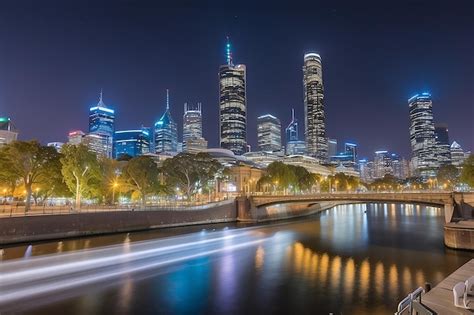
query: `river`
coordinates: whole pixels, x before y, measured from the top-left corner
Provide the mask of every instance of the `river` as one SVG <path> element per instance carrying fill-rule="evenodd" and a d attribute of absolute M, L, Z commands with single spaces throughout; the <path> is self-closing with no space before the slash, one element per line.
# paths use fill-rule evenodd
<path fill-rule="evenodd" d="M 399 301 L 411 291 L 427 282 L 435 285 L 474 256 L 472 252 L 451 250 L 443 246 L 444 213 L 439 208 L 410 204 L 380 204 L 342 205 L 309 217 L 260 225 L 223 224 L 166 229 L 22 245 L 0 249 L 0 314 L 16 313 L 33 314 L 318 314 L 393 314 Z"/>

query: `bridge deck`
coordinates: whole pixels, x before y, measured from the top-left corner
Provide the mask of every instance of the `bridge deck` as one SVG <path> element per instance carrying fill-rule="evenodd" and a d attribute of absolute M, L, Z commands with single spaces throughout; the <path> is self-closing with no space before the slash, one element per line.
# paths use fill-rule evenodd
<path fill-rule="evenodd" d="M 460 308 L 454 306 L 452 287 L 459 282 L 464 282 L 470 277 L 474 275 L 474 259 L 472 259 L 462 266 L 442 281 L 430 291 L 423 295 L 422 299 L 422 303 L 427 306 L 438 314 L 474 314 L 474 310 L 468 310 Z M 474 301 L 474 296 L 469 297 Z"/>

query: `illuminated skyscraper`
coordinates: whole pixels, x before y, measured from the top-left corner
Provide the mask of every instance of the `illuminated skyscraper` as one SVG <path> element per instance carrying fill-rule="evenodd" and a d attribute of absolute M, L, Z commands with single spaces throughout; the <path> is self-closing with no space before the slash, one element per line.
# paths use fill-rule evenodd
<path fill-rule="evenodd" d="M 139 156 L 150 152 L 150 132 L 145 128 L 140 129 L 130 130 L 121 130 L 115 132 L 114 143 L 114 158 L 116 159 L 126 155 L 133 157 Z"/>
<path fill-rule="evenodd" d="M 165 153 L 172 154 L 178 152 L 178 142 L 177 125 L 172 118 L 170 111 L 169 91 L 167 88 L 166 105 L 166 109 L 161 117 L 155 124 L 155 149 L 156 153 Z"/>
<path fill-rule="evenodd" d="M 445 124 L 435 124 L 435 131 L 436 151 L 435 153 L 437 161 L 439 165 L 447 165 L 451 164 L 450 144 L 449 139 L 448 130 L 448 126 Z"/>
<path fill-rule="evenodd" d="M 257 134 L 258 146 L 260 151 L 269 151 L 273 152 L 276 151 L 281 151 L 281 123 L 279 119 L 272 115 L 268 114 L 261 116 L 257 118 Z"/>
<path fill-rule="evenodd" d="M 296 118 L 294 109 L 292 109 L 292 117 L 291 121 L 285 131 L 286 135 L 286 142 L 295 141 L 299 140 L 299 136 L 298 123 Z"/>
<path fill-rule="evenodd" d="M 324 93 L 322 75 L 322 68 L 321 57 L 315 53 L 308 53 L 304 55 L 303 77 L 304 97 L 305 123 L 305 137 L 307 154 L 318 159 L 320 163 L 326 163 L 328 160 L 328 145 L 326 135 L 324 100 Z"/>
<path fill-rule="evenodd" d="M 234 65 L 232 59 L 231 46 L 228 38 L 226 49 L 227 53 L 227 64 L 220 66 L 219 71 L 219 104 L 220 112 L 219 116 L 220 140 L 220 147 L 226 149 L 230 150 L 237 155 L 241 155 L 245 153 L 247 148 L 246 133 L 247 117 L 246 82 L 246 69 L 245 65 Z"/>
<path fill-rule="evenodd" d="M 337 139 L 328 139 L 328 154 L 329 158 L 330 158 L 337 155 L 338 151 L 338 143 Z"/>
<path fill-rule="evenodd" d="M 346 142 L 345 145 L 345 154 L 351 156 L 351 159 L 354 164 L 357 160 L 357 145 L 353 143 L 350 143 Z"/>
<path fill-rule="evenodd" d="M 103 101 L 103 94 L 101 90 L 98 104 L 94 106 L 89 109 L 89 134 L 93 134 L 92 140 L 89 142 L 94 143 L 94 151 L 98 154 L 110 158 L 112 157 L 112 152 L 115 118 L 115 114 L 113 109 L 107 108 Z M 104 148 L 98 148 L 99 144 L 104 146 Z"/>
<path fill-rule="evenodd" d="M 183 152 L 198 152 L 207 149 L 207 142 L 202 136 L 202 107 L 201 103 L 197 103 L 197 106 L 193 107 L 186 103 L 184 104 L 183 127 Z"/>
<path fill-rule="evenodd" d="M 424 93 L 420 94 L 417 94 L 408 100 L 410 120 L 410 139 L 412 151 L 412 165 L 421 176 L 426 177 L 435 175 L 435 169 L 439 166 L 435 154 L 435 129 L 433 121 L 432 102 L 431 95 L 428 93 Z"/>
<path fill-rule="evenodd" d="M 290 123 L 285 130 L 286 140 L 286 155 L 302 155 L 306 154 L 306 146 L 305 141 L 299 139 L 299 124 L 296 118 L 294 109 L 292 109 L 292 118 Z"/>

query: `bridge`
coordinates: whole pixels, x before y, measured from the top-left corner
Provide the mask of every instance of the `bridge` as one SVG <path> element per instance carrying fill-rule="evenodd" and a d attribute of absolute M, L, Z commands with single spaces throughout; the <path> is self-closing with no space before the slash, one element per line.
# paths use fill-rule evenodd
<path fill-rule="evenodd" d="M 332 204 L 354 202 L 385 202 L 408 203 L 417 203 L 443 207 L 445 214 L 445 222 L 448 223 L 463 219 L 473 219 L 472 212 L 474 205 L 474 193 L 463 193 L 439 191 L 431 192 L 404 192 L 376 193 L 372 192 L 368 193 L 323 193 L 307 195 L 264 195 L 248 196 L 248 201 L 246 205 L 242 205 L 240 211 L 245 210 L 249 211 L 268 208 L 270 206 L 278 204 L 285 204 L 298 203 L 299 205 L 306 204 L 307 208 L 311 207 L 317 204 L 328 203 Z"/>

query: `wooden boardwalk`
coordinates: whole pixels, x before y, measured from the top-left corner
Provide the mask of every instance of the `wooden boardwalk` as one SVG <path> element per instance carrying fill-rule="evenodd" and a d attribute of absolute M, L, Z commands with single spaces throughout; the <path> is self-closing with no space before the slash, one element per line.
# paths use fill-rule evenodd
<path fill-rule="evenodd" d="M 446 278 L 431 290 L 422 296 L 422 303 L 440 315 L 449 314 L 457 315 L 458 314 L 467 314 L 474 315 L 474 310 L 468 310 L 454 306 L 454 302 L 452 288 L 459 282 L 465 282 L 469 277 L 474 276 L 474 259 L 472 259 L 462 266 Z M 469 297 L 474 301 L 474 296 Z M 474 303 L 474 302 L 471 302 L 471 307 Z"/>

